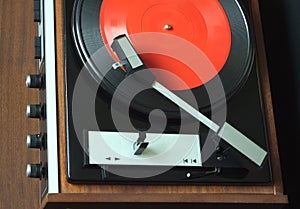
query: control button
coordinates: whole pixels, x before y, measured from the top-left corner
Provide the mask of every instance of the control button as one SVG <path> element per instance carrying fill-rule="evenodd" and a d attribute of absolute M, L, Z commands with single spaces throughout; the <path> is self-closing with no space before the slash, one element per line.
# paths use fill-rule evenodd
<path fill-rule="evenodd" d="M 34 22 L 41 22 L 41 0 L 34 0 Z"/>
<path fill-rule="evenodd" d="M 31 88 L 39 88 L 39 89 L 43 88 L 44 83 L 44 79 L 42 75 L 27 75 L 26 80 L 26 87 Z"/>
<path fill-rule="evenodd" d="M 39 134 L 35 134 L 33 135 L 27 135 L 27 147 L 29 148 L 46 149 L 46 135 L 44 134 L 45 135 Z"/>
<path fill-rule="evenodd" d="M 45 106 L 40 104 L 30 104 L 32 105 L 27 105 L 26 114 L 27 117 L 30 118 L 44 119 L 46 115 L 45 112 Z"/>
<path fill-rule="evenodd" d="M 41 163 L 39 164 L 27 164 L 26 175 L 28 177 L 33 178 L 37 178 L 42 179 L 44 177 L 45 173 L 45 167 L 44 169 Z"/>
<path fill-rule="evenodd" d="M 34 43 L 35 53 L 35 59 L 41 59 L 41 38 L 42 37 L 39 36 L 35 37 Z"/>

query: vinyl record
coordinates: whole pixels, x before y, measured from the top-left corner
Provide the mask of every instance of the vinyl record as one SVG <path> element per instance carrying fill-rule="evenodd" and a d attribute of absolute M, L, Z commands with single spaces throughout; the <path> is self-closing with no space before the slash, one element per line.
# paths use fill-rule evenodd
<path fill-rule="evenodd" d="M 138 0 L 134 1 L 130 0 L 114 0 L 112 1 L 103 1 L 100 13 L 100 30 L 105 44 L 112 43 L 113 39 L 121 34 L 125 34 L 129 37 L 134 34 L 145 33 L 162 33 L 168 35 L 172 35 L 186 40 L 203 51 L 216 68 L 215 72 L 209 72 L 200 68 L 196 70 L 207 72 L 201 79 L 198 79 L 194 72 L 196 69 L 191 69 L 177 60 L 169 57 L 168 60 L 165 55 L 150 53 L 140 55 L 142 59 L 148 68 L 157 68 L 164 69 L 174 74 L 183 80 L 187 85 L 189 89 L 196 88 L 207 82 L 217 75 L 224 65 L 228 57 L 231 44 L 231 35 L 229 23 L 222 7 L 218 1 L 196 0 L 185 1 L 179 0 L 150 0 L 144 1 L 142 5 Z M 178 82 L 167 82 L 168 76 L 161 73 L 165 71 L 159 71 L 154 73 L 158 81 L 166 86 L 171 90 L 184 90 L 185 87 L 178 86 Z M 158 38 L 151 41 L 152 48 L 159 48 L 162 44 L 164 48 L 171 48 L 175 45 L 174 40 L 164 41 Z M 149 47 L 146 40 L 137 44 L 133 37 L 131 40 L 137 52 L 146 51 Z M 178 51 L 185 50 L 185 47 L 178 49 L 174 47 L 174 51 Z M 188 49 L 184 56 L 190 56 Z"/>
<path fill-rule="evenodd" d="M 185 1 L 175 0 L 150 0 L 143 3 L 138 0 L 76 0 L 74 5 L 72 21 L 72 30 L 75 46 L 81 61 L 84 64 L 97 50 L 111 42 L 114 37 L 121 34 L 126 34 L 129 36 L 133 34 L 147 32 L 156 32 L 174 35 L 182 38 L 192 43 L 204 52 L 216 69 L 216 73 L 209 76 L 205 79 L 198 80 L 186 74 L 188 68 L 176 60 L 153 54 L 142 57 L 147 66 L 165 69 L 172 71 L 172 69 L 184 69 L 177 74 L 181 77 L 186 76 L 184 80 L 195 95 L 199 108 L 203 111 L 209 110 L 211 105 L 221 105 L 222 101 L 216 101 L 212 104 L 207 93 L 206 86 L 214 86 L 218 75 L 221 80 L 227 100 L 231 98 L 244 84 L 252 68 L 253 58 L 253 50 L 248 23 L 243 10 L 237 1 L 217 0 L 206 1 L 202 0 Z M 138 96 L 136 100 L 134 109 L 142 113 L 146 113 L 158 107 L 171 115 L 170 117 L 178 117 L 178 106 L 166 103 L 163 107 L 161 104 L 162 97 L 153 90 L 150 90 Z M 106 75 L 103 83 L 104 89 L 111 94 L 125 76 L 124 72 L 113 73 Z M 167 87 L 180 96 L 185 94 L 186 89 L 175 84 Z M 92 78 L 97 79 L 99 72 L 91 66 L 90 73 Z"/>

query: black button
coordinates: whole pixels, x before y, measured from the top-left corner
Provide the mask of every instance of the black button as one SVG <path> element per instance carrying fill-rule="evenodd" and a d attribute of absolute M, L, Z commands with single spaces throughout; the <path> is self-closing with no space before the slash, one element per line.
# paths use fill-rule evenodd
<path fill-rule="evenodd" d="M 44 79 L 42 75 L 27 75 L 26 80 L 26 86 L 29 88 L 35 88 L 42 89 L 44 86 Z"/>
<path fill-rule="evenodd" d="M 44 177 L 45 172 L 44 171 L 44 167 L 43 169 L 42 164 L 27 164 L 27 166 L 26 173 L 27 177 L 34 178 L 38 178 L 40 179 Z"/>
<path fill-rule="evenodd" d="M 30 148 L 45 149 L 46 147 L 46 135 L 44 134 L 45 135 L 39 134 L 35 134 L 31 135 L 27 135 L 27 147 Z"/>
<path fill-rule="evenodd" d="M 30 104 L 32 105 L 27 105 L 26 114 L 27 117 L 30 118 L 44 119 L 46 118 L 45 105 L 37 104 Z"/>

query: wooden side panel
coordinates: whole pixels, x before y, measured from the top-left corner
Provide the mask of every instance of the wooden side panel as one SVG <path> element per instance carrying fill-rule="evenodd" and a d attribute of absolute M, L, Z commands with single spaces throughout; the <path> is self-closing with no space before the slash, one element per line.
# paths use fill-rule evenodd
<path fill-rule="evenodd" d="M 259 2 L 256 0 L 252 0 L 251 3 L 253 22 L 255 29 L 256 44 L 257 62 L 259 69 L 260 69 L 259 74 L 261 82 L 262 91 L 264 107 L 267 125 L 267 130 L 269 138 L 269 144 L 271 155 L 271 162 L 273 178 L 274 186 L 274 194 L 283 194 L 283 188 L 281 172 L 280 160 L 276 133 L 274 115 L 271 94 L 269 77 L 268 75 L 267 60 L 265 52 L 265 45 L 264 41 L 261 21 L 260 17 Z"/>
<path fill-rule="evenodd" d="M 38 208 L 39 202 L 39 180 L 26 178 L 26 163 L 39 163 L 39 153 L 35 150 L 28 150 L 26 146 L 26 135 L 30 133 L 35 134 L 38 130 L 38 121 L 32 120 L 26 118 L 26 105 L 30 103 L 36 103 L 38 100 L 38 90 L 26 90 L 25 80 L 27 74 L 33 74 L 37 72 L 37 64 L 34 58 L 34 37 L 37 31 L 36 25 L 33 21 L 33 1 L 23 0 L 16 0 L 6 1 L 0 1 L 0 125 L 0 158 L 1 162 L 0 181 L 0 209 L 7 209 L 30 208 Z"/>

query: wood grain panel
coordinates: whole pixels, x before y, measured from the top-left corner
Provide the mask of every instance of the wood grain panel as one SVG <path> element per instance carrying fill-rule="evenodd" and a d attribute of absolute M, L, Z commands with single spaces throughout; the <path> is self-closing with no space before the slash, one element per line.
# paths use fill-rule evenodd
<path fill-rule="evenodd" d="M 29 133 L 36 133 L 38 129 L 38 125 L 37 121 L 30 121 L 25 115 L 27 103 L 36 103 L 38 92 L 35 90 L 28 90 L 25 85 L 25 78 L 28 73 L 34 73 L 37 71 L 36 62 L 34 59 L 34 38 L 36 31 L 36 25 L 33 21 L 33 1 L 23 0 L 1 0 L 0 3 L 0 109 L 0 122 L 1 126 L 0 131 L 0 162 L 1 166 L 0 175 L 0 209 L 38 208 L 39 202 L 39 181 L 27 178 L 25 172 L 27 163 L 38 163 L 38 151 L 28 150 L 26 146 L 26 135 Z"/>
<path fill-rule="evenodd" d="M 255 0 L 251 1 L 253 24 L 256 26 L 254 31 L 256 38 L 256 44 L 257 64 L 260 70 L 259 75 L 261 83 L 263 99 L 264 107 L 265 114 L 267 123 L 267 130 L 269 138 L 269 146 L 271 154 L 271 159 L 272 173 L 274 185 L 274 193 L 283 194 L 283 188 L 281 170 L 280 161 L 277 138 L 275 126 L 275 122 L 271 96 L 270 83 L 269 76 L 268 75 L 267 60 L 265 52 L 265 45 L 264 41 L 261 21 L 260 17 L 259 2 Z"/>

